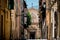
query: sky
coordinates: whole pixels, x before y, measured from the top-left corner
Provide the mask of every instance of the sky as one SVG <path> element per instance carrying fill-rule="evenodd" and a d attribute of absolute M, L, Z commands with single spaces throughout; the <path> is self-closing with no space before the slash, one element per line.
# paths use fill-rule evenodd
<path fill-rule="evenodd" d="M 39 7 L 39 0 L 25 0 L 27 5 L 27 7 L 28 9 L 32 7 L 36 9 L 40 8 Z"/>

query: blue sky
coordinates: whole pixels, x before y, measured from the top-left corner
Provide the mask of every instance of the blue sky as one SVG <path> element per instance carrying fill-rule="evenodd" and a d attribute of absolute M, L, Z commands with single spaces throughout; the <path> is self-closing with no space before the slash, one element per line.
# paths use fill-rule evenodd
<path fill-rule="evenodd" d="M 28 9 L 32 7 L 32 6 L 36 9 L 40 8 L 39 7 L 39 0 L 25 0 L 27 5 L 27 7 Z"/>

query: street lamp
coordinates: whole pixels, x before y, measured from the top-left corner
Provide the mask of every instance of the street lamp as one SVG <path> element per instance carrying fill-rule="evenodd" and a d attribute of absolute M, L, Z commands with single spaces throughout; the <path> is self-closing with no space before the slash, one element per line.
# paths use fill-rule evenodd
<path fill-rule="evenodd" d="M 46 8 L 46 2 L 44 2 L 43 5 L 44 8 Z"/>

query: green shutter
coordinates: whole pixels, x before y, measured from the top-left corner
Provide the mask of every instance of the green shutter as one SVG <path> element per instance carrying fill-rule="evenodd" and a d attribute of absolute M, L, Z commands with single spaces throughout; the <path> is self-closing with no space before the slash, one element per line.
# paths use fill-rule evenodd
<path fill-rule="evenodd" d="M 8 3 L 8 9 L 14 9 L 14 0 L 9 0 Z"/>

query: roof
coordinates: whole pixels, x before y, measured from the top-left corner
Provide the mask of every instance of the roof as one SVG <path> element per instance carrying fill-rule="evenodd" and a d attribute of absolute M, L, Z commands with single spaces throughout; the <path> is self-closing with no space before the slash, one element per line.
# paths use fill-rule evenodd
<path fill-rule="evenodd" d="M 40 12 L 38 10 L 32 7 L 33 8 L 27 9 L 30 11 L 34 10 L 35 11 Z"/>

